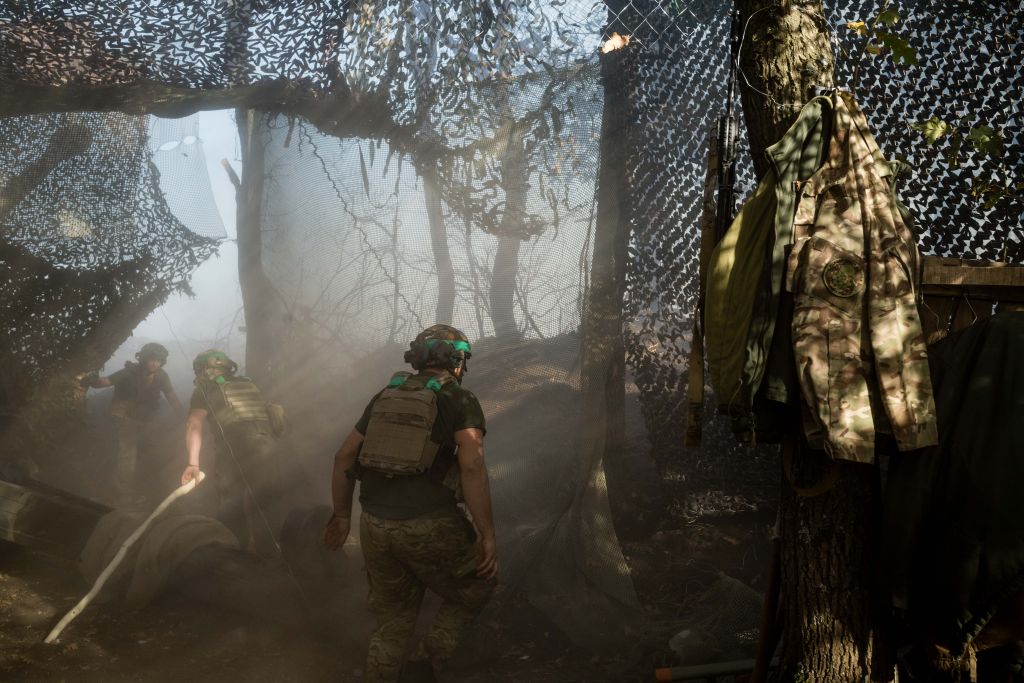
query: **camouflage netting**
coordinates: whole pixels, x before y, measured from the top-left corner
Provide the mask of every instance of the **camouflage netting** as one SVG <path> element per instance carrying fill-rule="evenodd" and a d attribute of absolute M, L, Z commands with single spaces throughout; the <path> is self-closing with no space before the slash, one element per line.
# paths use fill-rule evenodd
<path fill-rule="evenodd" d="M 0 202 L 0 276 L 4 283 L 0 303 L 0 410 L 8 455 L 16 451 L 28 436 L 25 427 L 50 425 L 36 432 L 56 437 L 68 411 L 78 412 L 82 404 L 75 387 L 37 391 L 73 374 L 96 368 L 130 335 L 133 328 L 176 289 L 185 288 L 192 271 L 215 250 L 215 239 L 189 231 L 169 209 L 160 186 L 160 173 L 149 149 L 148 117 L 112 113 L 34 115 L 0 120 L 0 177 L 5 191 Z"/>
<path fill-rule="evenodd" d="M 749 467 L 751 449 L 732 446 L 721 420 L 713 421 L 703 449 L 680 449 L 686 424 L 686 375 L 696 284 L 699 220 L 708 134 L 724 107 L 729 55 L 730 1 L 691 2 L 677 15 L 652 5 L 629 4 L 618 19 L 641 47 L 633 52 L 630 73 L 638 131 L 630 168 L 635 193 L 626 325 L 630 365 L 634 367 L 655 452 L 714 490 L 726 482 L 743 487 L 736 474 L 740 464 L 754 490 L 774 476 L 770 468 Z M 1024 33 L 1024 10 L 1010 2 L 941 3 L 909 0 L 896 7 L 902 18 L 893 30 L 917 49 L 920 66 L 895 66 L 890 58 L 863 57 L 858 96 L 883 151 L 891 158 L 905 158 L 914 169 L 899 191 L 916 218 L 923 253 L 1024 263 L 1021 200 L 1006 200 L 988 210 L 970 192 L 980 182 L 1008 184 L 1024 180 L 1021 101 L 1024 97 L 1024 73 L 1017 58 Z M 965 141 L 960 168 L 950 169 L 946 159 L 950 143 L 948 138 L 931 148 L 909 124 L 928 120 L 934 115 L 945 121 L 996 127 L 1006 138 L 1001 160 L 970 152 Z M 829 24 L 833 27 L 838 83 L 848 87 L 861 45 L 845 22 L 872 19 L 881 7 L 870 0 L 825 1 Z M 741 121 L 737 187 L 739 202 L 752 190 L 755 181 Z"/>
<path fill-rule="evenodd" d="M 180 88 L 202 89 L 215 102 L 258 104 L 273 114 L 254 118 L 253 135 L 267 153 L 262 203 L 263 264 L 282 309 L 283 389 L 317 409 L 293 411 L 308 437 L 296 449 L 315 454 L 334 447 L 369 393 L 396 367 L 402 347 L 416 330 L 452 308 L 452 320 L 477 340 L 469 384 L 480 395 L 493 421 L 489 442 L 507 577 L 579 640 L 600 641 L 602 627 L 636 603 L 610 521 L 600 456 L 581 442 L 580 338 L 595 241 L 602 92 L 596 47 L 612 30 L 631 36 L 625 59 L 628 152 L 624 172 L 632 234 L 627 251 L 624 338 L 654 456 L 664 466 L 718 496 L 718 510 L 748 506 L 771 489 L 771 461 L 733 444 L 720 421 L 711 418 L 703 449 L 684 450 L 685 381 L 696 291 L 697 235 L 708 135 L 725 104 L 730 3 L 720 0 L 616 5 L 610 23 L 606 5 L 595 2 L 383 2 L 369 5 L 323 2 L 148 3 L 36 2 L 29 9 L 0 11 L 0 82 L 72 86 L 76 96 L 134 111 L 186 108 Z M 918 218 L 924 250 L 944 255 L 1021 260 L 1018 209 L 1009 201 L 984 211 L 968 197 L 974 180 L 1020 179 L 1021 11 L 999 3 L 920 3 L 901 2 L 899 31 L 917 48 L 923 65 L 907 68 L 868 58 L 860 77 L 861 100 L 886 154 L 906 157 L 917 169 L 902 194 Z M 930 149 L 908 124 L 934 116 L 998 126 L 1007 138 L 1001 161 L 965 151 L 962 167 L 950 173 L 939 147 Z M 844 22 L 870 18 L 879 8 L 866 0 L 826 2 L 837 48 L 857 54 Z M 33 107 L 74 108 L 73 100 L 41 87 L 0 101 L 11 112 Z M 739 197 L 754 187 L 749 155 L 740 150 Z M 839 56 L 843 81 L 849 82 L 849 58 Z"/>

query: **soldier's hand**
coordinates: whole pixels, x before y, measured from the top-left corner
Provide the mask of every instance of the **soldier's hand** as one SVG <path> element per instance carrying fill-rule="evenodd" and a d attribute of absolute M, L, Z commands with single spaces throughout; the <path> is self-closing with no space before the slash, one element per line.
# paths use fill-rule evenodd
<path fill-rule="evenodd" d="M 487 536 L 482 536 L 480 540 L 480 561 L 477 566 L 477 574 L 482 578 L 489 579 L 495 577 L 498 571 L 498 565 L 496 553 L 496 537 L 492 534 Z"/>
<path fill-rule="evenodd" d="M 336 550 L 341 548 L 344 544 L 350 532 L 351 524 L 351 519 L 346 517 L 340 517 L 336 515 L 332 515 L 324 529 L 322 536 L 322 540 L 325 546 L 331 550 Z"/>
<path fill-rule="evenodd" d="M 181 484 L 183 485 L 187 484 L 194 479 L 196 479 L 198 484 L 200 469 L 198 465 L 188 465 L 181 476 Z"/>

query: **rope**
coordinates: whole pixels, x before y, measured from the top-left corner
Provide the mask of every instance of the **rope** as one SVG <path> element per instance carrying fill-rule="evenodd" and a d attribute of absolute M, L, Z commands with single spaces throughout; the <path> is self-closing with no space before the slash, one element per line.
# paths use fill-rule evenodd
<path fill-rule="evenodd" d="M 135 531 L 123 542 L 112 560 L 100 574 L 89 591 L 57 624 L 44 639 L 44 643 L 51 644 L 59 637 L 61 633 L 85 608 L 102 589 L 110 577 L 124 559 L 129 549 L 142 535 L 154 520 L 168 508 L 174 502 L 190 492 L 205 478 L 205 474 L 200 471 L 197 477 L 191 481 L 179 487 L 166 497 Z"/>

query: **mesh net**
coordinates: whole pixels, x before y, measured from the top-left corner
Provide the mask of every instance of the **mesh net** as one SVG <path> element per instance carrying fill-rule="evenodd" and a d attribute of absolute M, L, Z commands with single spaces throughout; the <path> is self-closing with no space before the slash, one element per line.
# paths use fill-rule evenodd
<path fill-rule="evenodd" d="M 17 452 L 35 425 L 35 433 L 56 436 L 79 406 L 73 393 L 37 391 L 59 377 L 97 367 L 130 335 L 133 328 L 174 290 L 186 287 L 189 275 L 216 247 L 214 239 L 190 231 L 170 210 L 160 186 L 160 173 L 147 147 L 147 118 L 120 114 L 53 114 L 1 119 L 0 126 L 5 144 L 0 147 L 0 174 L 5 189 L 0 205 L 0 275 L 5 283 L 0 297 L 0 316 L 5 322 L 0 331 L 0 411 L 10 452 Z"/>
<path fill-rule="evenodd" d="M 309 402 L 300 419 L 314 425 L 328 404 L 332 434 L 308 441 L 310 451 L 336 439 L 397 362 L 404 342 L 446 313 L 477 340 L 470 382 L 493 420 L 489 445 L 510 579 L 531 592 L 549 615 L 582 640 L 600 640 L 600 627 L 636 604 L 611 525 L 600 458 L 578 441 L 581 406 L 578 335 L 591 265 L 602 109 L 597 47 L 614 31 L 631 36 L 625 63 L 629 149 L 626 162 L 630 222 L 624 331 L 627 355 L 656 459 L 711 492 L 709 507 L 743 506 L 769 488 L 768 459 L 734 445 L 715 419 L 705 432 L 705 448 L 682 450 L 687 362 L 696 292 L 697 241 L 708 134 L 724 106 L 731 2 L 664 2 L 443 3 L 388 1 L 371 5 L 295 2 L 38 2 L 0 12 L 0 81 L 19 85 L 19 102 L 1 99 L 9 111 L 75 106 L 51 85 L 93 102 L 104 95 L 129 112 L 147 98 L 166 110 L 183 101 L 179 88 L 200 89 L 211 101 L 260 103 L 272 112 L 254 128 L 268 147 L 263 216 L 264 265 L 289 324 L 280 346 L 308 363 L 292 363 L 292 385 Z M 894 67 L 888 59 L 863 59 L 858 93 L 885 153 L 907 158 L 917 170 L 902 194 L 916 215 L 924 251 L 945 255 L 1021 261 L 1019 207 L 1008 201 L 986 210 L 967 196 L 977 180 L 1020 179 L 1021 10 L 1010 3 L 937 3 L 909 0 L 901 4 L 899 31 L 917 50 L 923 67 Z M 133 221 L 94 221 L 113 235 L 151 235 L 154 242 L 117 242 L 102 255 L 68 232 L 84 231 L 50 202 L 4 233 L 17 246 L 18 230 L 49 230 L 37 246 L 54 261 L 129 264 L 151 257 L 162 281 L 178 281 L 209 244 L 177 227 L 153 194 L 152 165 L 138 162 L 125 201 L 168 220 L 138 232 Z M 1007 136 L 999 159 L 965 152 L 959 169 L 947 168 L 948 139 L 931 148 L 907 124 L 934 116 L 978 118 Z M 825 4 L 838 54 L 857 55 L 859 48 L 843 23 L 872 17 L 878 6 L 866 0 L 837 0 Z M 11 140 L 36 125 L 35 141 L 61 129 L 61 118 L 10 121 Z M 741 149 L 739 196 L 753 188 L 751 164 Z M 116 121 L 136 139 L 144 132 L 135 118 L 96 116 Z M 77 321 L 93 314 L 62 302 L 59 315 Z M 850 83 L 854 57 L 840 58 L 840 83 Z M 108 163 L 92 177 L 129 179 Z M 8 166 L 25 162 L 12 144 L 6 148 Z M 69 205 L 107 206 L 95 198 Z"/>

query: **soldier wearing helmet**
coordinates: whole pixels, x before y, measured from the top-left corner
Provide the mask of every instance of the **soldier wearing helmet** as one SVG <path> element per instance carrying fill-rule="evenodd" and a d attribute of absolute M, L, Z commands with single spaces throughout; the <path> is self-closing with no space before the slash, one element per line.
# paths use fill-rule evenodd
<path fill-rule="evenodd" d="M 488 479 L 484 461 L 485 419 L 477 397 L 461 386 L 471 354 L 469 341 L 461 331 L 447 325 L 435 325 L 419 333 L 404 356 L 416 373 L 397 372 L 386 387 L 373 398 L 335 456 L 332 483 L 334 510 L 322 536 L 327 548 L 340 549 L 349 534 L 355 481 L 360 479 L 360 542 L 370 583 L 370 606 L 379 620 L 370 641 L 366 667 L 366 683 L 393 683 L 397 681 L 431 681 L 456 648 L 461 631 L 483 608 L 494 591 L 498 567 Z M 427 587 L 445 600 L 431 627 L 403 667 L 402 662 Z M 460 503 L 464 503 L 472 520 L 461 514 Z"/>
<path fill-rule="evenodd" d="M 182 485 L 199 476 L 204 420 L 209 423 L 216 445 L 214 478 L 218 499 L 218 517 L 237 537 L 241 545 L 265 556 L 277 555 L 276 537 L 279 519 L 279 470 L 275 449 L 276 421 L 272 424 L 272 409 L 250 378 L 238 375 L 238 365 L 221 350 L 211 349 L 198 355 L 193 362 L 195 381 L 186 428 L 188 464 L 181 477 Z"/>
<path fill-rule="evenodd" d="M 180 418 L 184 419 L 184 410 L 163 367 L 167 362 L 168 350 L 159 343 L 146 343 L 135 355 L 137 362 L 126 362 L 125 367 L 107 377 L 100 377 L 94 373 L 83 378 L 83 384 L 92 388 L 114 387 L 114 394 L 109 411 L 117 425 L 118 439 L 118 452 L 115 481 L 117 505 L 127 505 L 133 502 L 134 482 L 139 450 L 148 439 L 151 424 L 159 409 L 161 392 Z"/>

